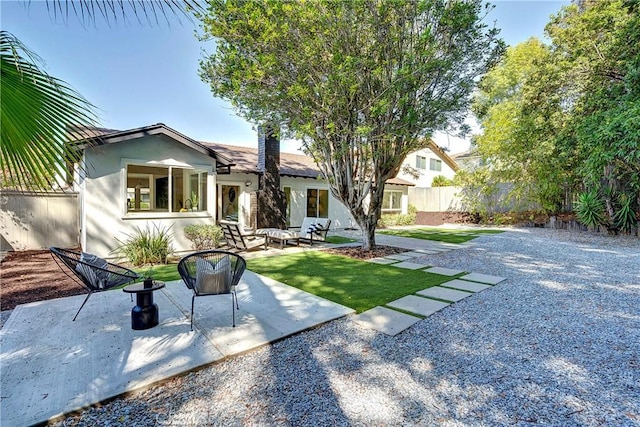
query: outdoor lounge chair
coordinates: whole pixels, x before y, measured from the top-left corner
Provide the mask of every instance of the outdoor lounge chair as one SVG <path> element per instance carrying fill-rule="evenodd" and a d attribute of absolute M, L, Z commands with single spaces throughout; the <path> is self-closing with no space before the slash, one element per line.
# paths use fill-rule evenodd
<path fill-rule="evenodd" d="M 119 265 L 110 263 L 94 255 L 82 252 L 77 252 L 65 249 L 55 247 L 51 247 L 50 250 L 53 258 L 61 269 L 68 276 L 77 283 L 86 288 L 89 292 L 73 319 L 74 322 L 78 315 L 92 294 L 96 292 L 106 291 L 114 287 L 122 285 L 136 280 L 142 277 L 137 273 Z M 61 262 L 68 268 L 62 268 Z M 67 270 L 72 272 L 73 276 L 69 274 Z"/>
<path fill-rule="evenodd" d="M 220 221 L 219 224 L 223 231 L 224 238 L 228 246 L 239 251 L 244 251 L 262 246 L 265 251 L 267 248 L 267 237 L 264 235 L 257 235 L 252 232 L 243 232 L 240 228 L 239 222 Z"/>
<path fill-rule="evenodd" d="M 219 250 L 208 250 L 194 253 L 182 258 L 178 265 L 178 271 L 186 286 L 193 291 L 191 306 L 191 330 L 193 330 L 193 317 L 195 297 L 226 294 L 231 294 L 233 327 L 235 327 L 235 310 L 239 308 L 236 292 L 236 287 L 246 268 L 246 263 L 243 257 L 235 253 Z"/>
<path fill-rule="evenodd" d="M 299 240 L 313 245 L 314 240 L 317 242 L 326 240 L 326 236 L 330 228 L 331 220 L 326 218 L 310 217 L 305 217 L 303 220 L 302 225 L 298 227 L 288 227 L 294 229 L 300 229 L 299 233 Z"/>

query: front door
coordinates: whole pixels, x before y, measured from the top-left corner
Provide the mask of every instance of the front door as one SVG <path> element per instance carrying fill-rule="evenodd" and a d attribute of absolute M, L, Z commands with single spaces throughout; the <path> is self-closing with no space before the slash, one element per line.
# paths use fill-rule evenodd
<path fill-rule="evenodd" d="M 240 186 L 232 185 L 221 185 L 221 210 L 219 218 L 224 220 L 238 222 L 239 220 L 239 208 Z"/>

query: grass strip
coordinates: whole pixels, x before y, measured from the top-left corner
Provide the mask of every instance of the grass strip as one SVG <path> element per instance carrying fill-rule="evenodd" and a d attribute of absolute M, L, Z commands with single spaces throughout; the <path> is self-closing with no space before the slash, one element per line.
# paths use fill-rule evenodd
<path fill-rule="evenodd" d="M 424 289 L 450 281 L 451 277 L 427 273 L 421 270 L 411 270 L 357 260 L 344 256 L 318 251 L 311 251 L 275 257 L 256 258 L 247 260 L 247 269 L 329 300 L 354 309 L 359 313 Z"/>
<path fill-rule="evenodd" d="M 389 229 L 377 231 L 378 233 L 388 235 L 412 238 L 458 244 L 460 243 L 464 243 L 482 235 L 489 234 L 496 234 L 504 232 L 503 230 L 475 229 L 451 229 L 429 228 L 410 228 L 412 229 L 392 230 Z"/>

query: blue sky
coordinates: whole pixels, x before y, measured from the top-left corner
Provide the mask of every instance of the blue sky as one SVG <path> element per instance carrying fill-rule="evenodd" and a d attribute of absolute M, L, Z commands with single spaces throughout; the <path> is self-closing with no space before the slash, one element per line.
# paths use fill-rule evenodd
<path fill-rule="evenodd" d="M 200 43 L 194 36 L 198 26 L 183 19 L 182 25 L 176 21 L 158 26 L 141 25 L 130 15 L 129 22 L 121 21 L 108 25 L 100 19 L 93 25 L 84 28 L 72 12 L 66 24 L 60 17 L 56 20 L 50 16 L 45 2 L 41 0 L 25 1 L 0 0 L 0 18 L 1 28 L 12 33 L 44 60 L 48 73 L 65 81 L 97 107 L 102 126 L 118 129 L 134 128 L 161 122 L 197 140 L 248 146 L 257 146 L 257 137 L 252 125 L 236 115 L 228 103 L 213 97 L 207 85 L 201 82 L 197 73 L 199 60 L 206 52 L 211 53 L 214 47 L 213 43 Z M 494 1 L 495 7 L 488 19 L 502 29 L 501 36 L 509 44 L 516 44 L 534 36 L 543 37 L 543 30 L 550 17 L 569 1 Z M 449 143 L 452 154 L 467 149 L 466 142 L 440 135 L 435 139 L 441 146 Z M 283 151 L 294 152 L 297 148 L 295 141 L 283 142 Z"/>

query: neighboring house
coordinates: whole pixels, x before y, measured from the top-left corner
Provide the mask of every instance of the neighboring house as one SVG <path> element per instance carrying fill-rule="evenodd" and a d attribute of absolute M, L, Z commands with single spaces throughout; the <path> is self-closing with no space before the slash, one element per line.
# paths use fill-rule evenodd
<path fill-rule="evenodd" d="M 477 149 L 472 149 L 470 150 L 452 155 L 453 158 L 460 167 L 462 169 L 471 172 L 475 170 L 483 164 L 480 154 L 477 151 Z"/>
<path fill-rule="evenodd" d="M 123 131 L 104 129 L 76 130 L 75 137 L 90 137 L 77 145 L 84 152 L 77 179 L 80 198 L 80 243 L 85 250 L 108 258 L 116 247 L 137 229 L 144 229 L 149 226 L 170 227 L 174 237 L 174 248 L 178 252 L 191 250 L 191 242 L 184 237 L 183 228 L 190 224 L 212 224 L 221 219 L 236 220 L 246 227 L 255 227 L 259 196 L 264 190 L 264 159 L 271 154 L 265 149 L 263 139 L 253 148 L 234 146 L 196 141 L 161 123 L 140 128 Z M 326 181 L 319 178 L 320 174 L 312 159 L 304 155 L 279 153 L 279 190 L 283 191 L 287 201 L 286 223 L 291 226 L 299 226 L 305 216 L 325 217 L 332 219 L 331 228 L 344 228 L 356 225 L 345 206 L 330 195 Z M 409 181 L 397 178 L 386 183 L 383 213 L 407 213 Z"/>
<path fill-rule="evenodd" d="M 456 162 L 445 152 L 441 149 L 430 139 L 428 147 L 415 152 L 411 153 L 406 157 L 398 177 L 402 179 L 410 182 L 419 188 L 431 187 L 433 178 L 437 176 L 442 175 L 451 180 L 458 169 Z"/>

